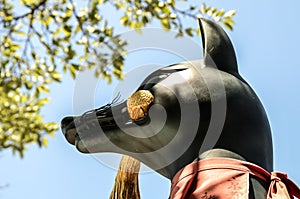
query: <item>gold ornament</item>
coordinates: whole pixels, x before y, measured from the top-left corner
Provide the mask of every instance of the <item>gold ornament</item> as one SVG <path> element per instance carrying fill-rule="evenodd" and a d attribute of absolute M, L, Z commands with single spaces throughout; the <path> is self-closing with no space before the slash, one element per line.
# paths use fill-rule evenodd
<path fill-rule="evenodd" d="M 154 101 L 154 97 L 149 90 L 139 90 L 131 95 L 127 100 L 127 107 L 130 118 L 134 121 L 137 121 L 144 118 L 147 114 L 150 106 L 153 101 Z"/>

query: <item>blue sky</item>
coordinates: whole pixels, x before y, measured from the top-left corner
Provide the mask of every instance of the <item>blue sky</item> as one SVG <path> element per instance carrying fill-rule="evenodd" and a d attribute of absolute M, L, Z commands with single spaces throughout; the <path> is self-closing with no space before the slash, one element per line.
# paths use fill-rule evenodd
<path fill-rule="evenodd" d="M 276 0 L 270 1 L 229 1 L 224 3 L 223 1 L 211 0 L 207 4 L 228 9 L 236 9 L 238 14 L 235 18 L 236 24 L 233 32 L 229 32 L 230 38 L 234 44 L 238 60 L 240 73 L 250 83 L 261 99 L 268 114 L 273 134 L 275 170 L 286 172 L 299 186 L 300 182 L 300 162 L 299 158 L 300 147 L 299 143 L 300 137 L 299 129 L 300 119 L 299 115 L 300 111 L 300 93 L 299 82 L 300 70 L 299 51 L 300 41 L 299 14 L 300 2 L 293 0 L 280 1 Z M 116 171 L 100 162 L 93 156 L 79 153 L 66 142 L 59 130 L 54 138 L 49 138 L 49 147 L 41 149 L 35 146 L 30 146 L 23 159 L 12 156 L 10 152 L 5 151 L 0 154 L 0 186 L 6 184 L 10 186 L 0 190 L 0 199 L 16 199 L 21 198 L 42 199 L 62 198 L 66 199 L 93 198 L 108 198 L 115 177 Z M 109 86 L 104 82 L 99 82 L 94 104 L 73 99 L 76 83 L 66 76 L 62 84 L 56 84 L 52 86 L 51 95 L 51 102 L 44 110 L 45 119 L 59 122 L 66 115 L 70 115 L 105 104 L 110 101 L 117 82 Z M 167 179 L 153 172 L 148 172 L 140 175 L 140 183 L 141 195 L 143 199 L 158 198 L 168 198 L 170 183 Z M 136 53 L 131 53 L 125 67 L 125 71 L 130 71 L 136 66 L 141 65 L 143 60 L 148 63 L 147 56 Z M 177 61 L 174 57 L 158 56 L 156 62 L 163 64 L 171 64 Z M 102 154 L 100 160 L 115 160 L 116 155 L 108 154 Z M 112 19 L 116 21 L 115 26 L 120 26 L 116 19 Z M 195 38 L 195 42 L 200 43 L 200 39 Z M 199 58 L 201 53 L 199 48 Z M 194 26 L 198 25 L 196 21 Z"/>

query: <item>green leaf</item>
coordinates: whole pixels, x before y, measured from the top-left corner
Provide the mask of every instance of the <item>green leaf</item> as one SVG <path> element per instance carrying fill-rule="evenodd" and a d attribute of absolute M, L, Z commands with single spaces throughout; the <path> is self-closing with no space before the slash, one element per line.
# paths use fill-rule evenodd
<path fill-rule="evenodd" d="M 206 14 L 207 10 L 206 5 L 204 2 L 201 6 L 200 11 L 202 14 Z"/>
<path fill-rule="evenodd" d="M 43 137 L 42 140 L 42 144 L 46 147 L 48 147 L 48 142 L 47 138 Z"/>
<path fill-rule="evenodd" d="M 48 98 L 44 98 L 40 100 L 37 104 L 38 106 L 42 106 L 48 103 L 49 103 L 50 100 Z"/>
<path fill-rule="evenodd" d="M 71 76 L 74 80 L 76 77 L 76 69 L 74 67 L 70 67 L 69 69 L 71 74 Z"/>
<path fill-rule="evenodd" d="M 22 37 L 26 35 L 25 32 L 21 31 L 15 31 L 14 33 Z"/>
<path fill-rule="evenodd" d="M 169 31 L 170 29 L 170 23 L 168 19 L 162 19 L 161 22 L 161 24 L 164 30 Z"/>
<path fill-rule="evenodd" d="M 191 37 L 195 36 L 193 34 L 194 29 L 192 28 L 188 28 L 186 29 L 185 30 L 186 34 Z"/>
<path fill-rule="evenodd" d="M 125 26 L 128 25 L 129 19 L 130 18 L 126 15 L 122 17 L 121 16 L 120 21 L 121 25 Z"/>
<path fill-rule="evenodd" d="M 224 8 L 223 10 L 222 8 L 217 14 L 216 16 L 219 17 L 223 16 L 225 12 Z"/>
<path fill-rule="evenodd" d="M 79 64 L 73 64 L 75 63 L 71 64 L 71 68 L 72 66 L 75 70 L 79 71 L 83 69 L 82 68 Z"/>
<path fill-rule="evenodd" d="M 236 11 L 235 10 L 231 10 L 227 12 L 226 12 L 224 16 L 225 18 L 228 17 L 233 17 L 236 13 Z"/>
<path fill-rule="evenodd" d="M 62 78 L 61 74 L 60 74 L 57 72 L 52 72 L 51 75 L 52 79 L 57 82 L 61 82 L 61 78 Z"/>

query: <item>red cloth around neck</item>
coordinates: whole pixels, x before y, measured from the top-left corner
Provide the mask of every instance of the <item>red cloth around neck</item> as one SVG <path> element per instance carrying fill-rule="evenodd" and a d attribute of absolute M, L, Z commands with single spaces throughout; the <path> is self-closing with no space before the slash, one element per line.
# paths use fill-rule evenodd
<path fill-rule="evenodd" d="M 270 185 L 267 195 L 267 199 L 290 199 L 294 196 L 300 199 L 300 189 L 294 182 L 289 179 L 285 173 L 277 172 L 273 172 L 271 174 L 262 168 L 254 164 L 244 161 L 228 158 L 207 158 L 209 159 L 204 159 L 197 162 L 193 162 L 177 172 L 172 181 L 170 199 L 238 199 L 247 199 L 249 191 L 249 176 L 251 175 L 256 176 Z"/>

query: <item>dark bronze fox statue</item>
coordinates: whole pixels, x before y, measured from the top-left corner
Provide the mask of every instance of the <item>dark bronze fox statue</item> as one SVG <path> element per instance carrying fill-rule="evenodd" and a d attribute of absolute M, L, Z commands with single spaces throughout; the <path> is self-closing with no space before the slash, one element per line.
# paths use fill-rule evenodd
<path fill-rule="evenodd" d="M 204 59 L 183 62 L 164 67 L 147 76 L 135 92 L 124 102 L 108 104 L 95 110 L 89 111 L 80 116 L 64 118 L 61 123 L 62 130 L 68 142 L 76 146 L 77 150 L 84 153 L 113 152 L 131 156 L 140 161 L 160 174 L 172 180 L 186 166 L 205 159 L 225 158 L 248 162 L 252 163 L 263 169 L 268 173 L 273 172 L 273 155 L 271 131 L 265 111 L 258 97 L 250 86 L 239 74 L 236 57 L 232 43 L 223 29 L 217 24 L 207 19 L 199 19 L 204 53 Z M 269 183 L 254 175 L 249 175 L 248 184 L 247 198 L 267 198 Z M 180 198 L 189 198 L 186 194 Z M 167 117 L 162 121 L 162 114 Z"/>

